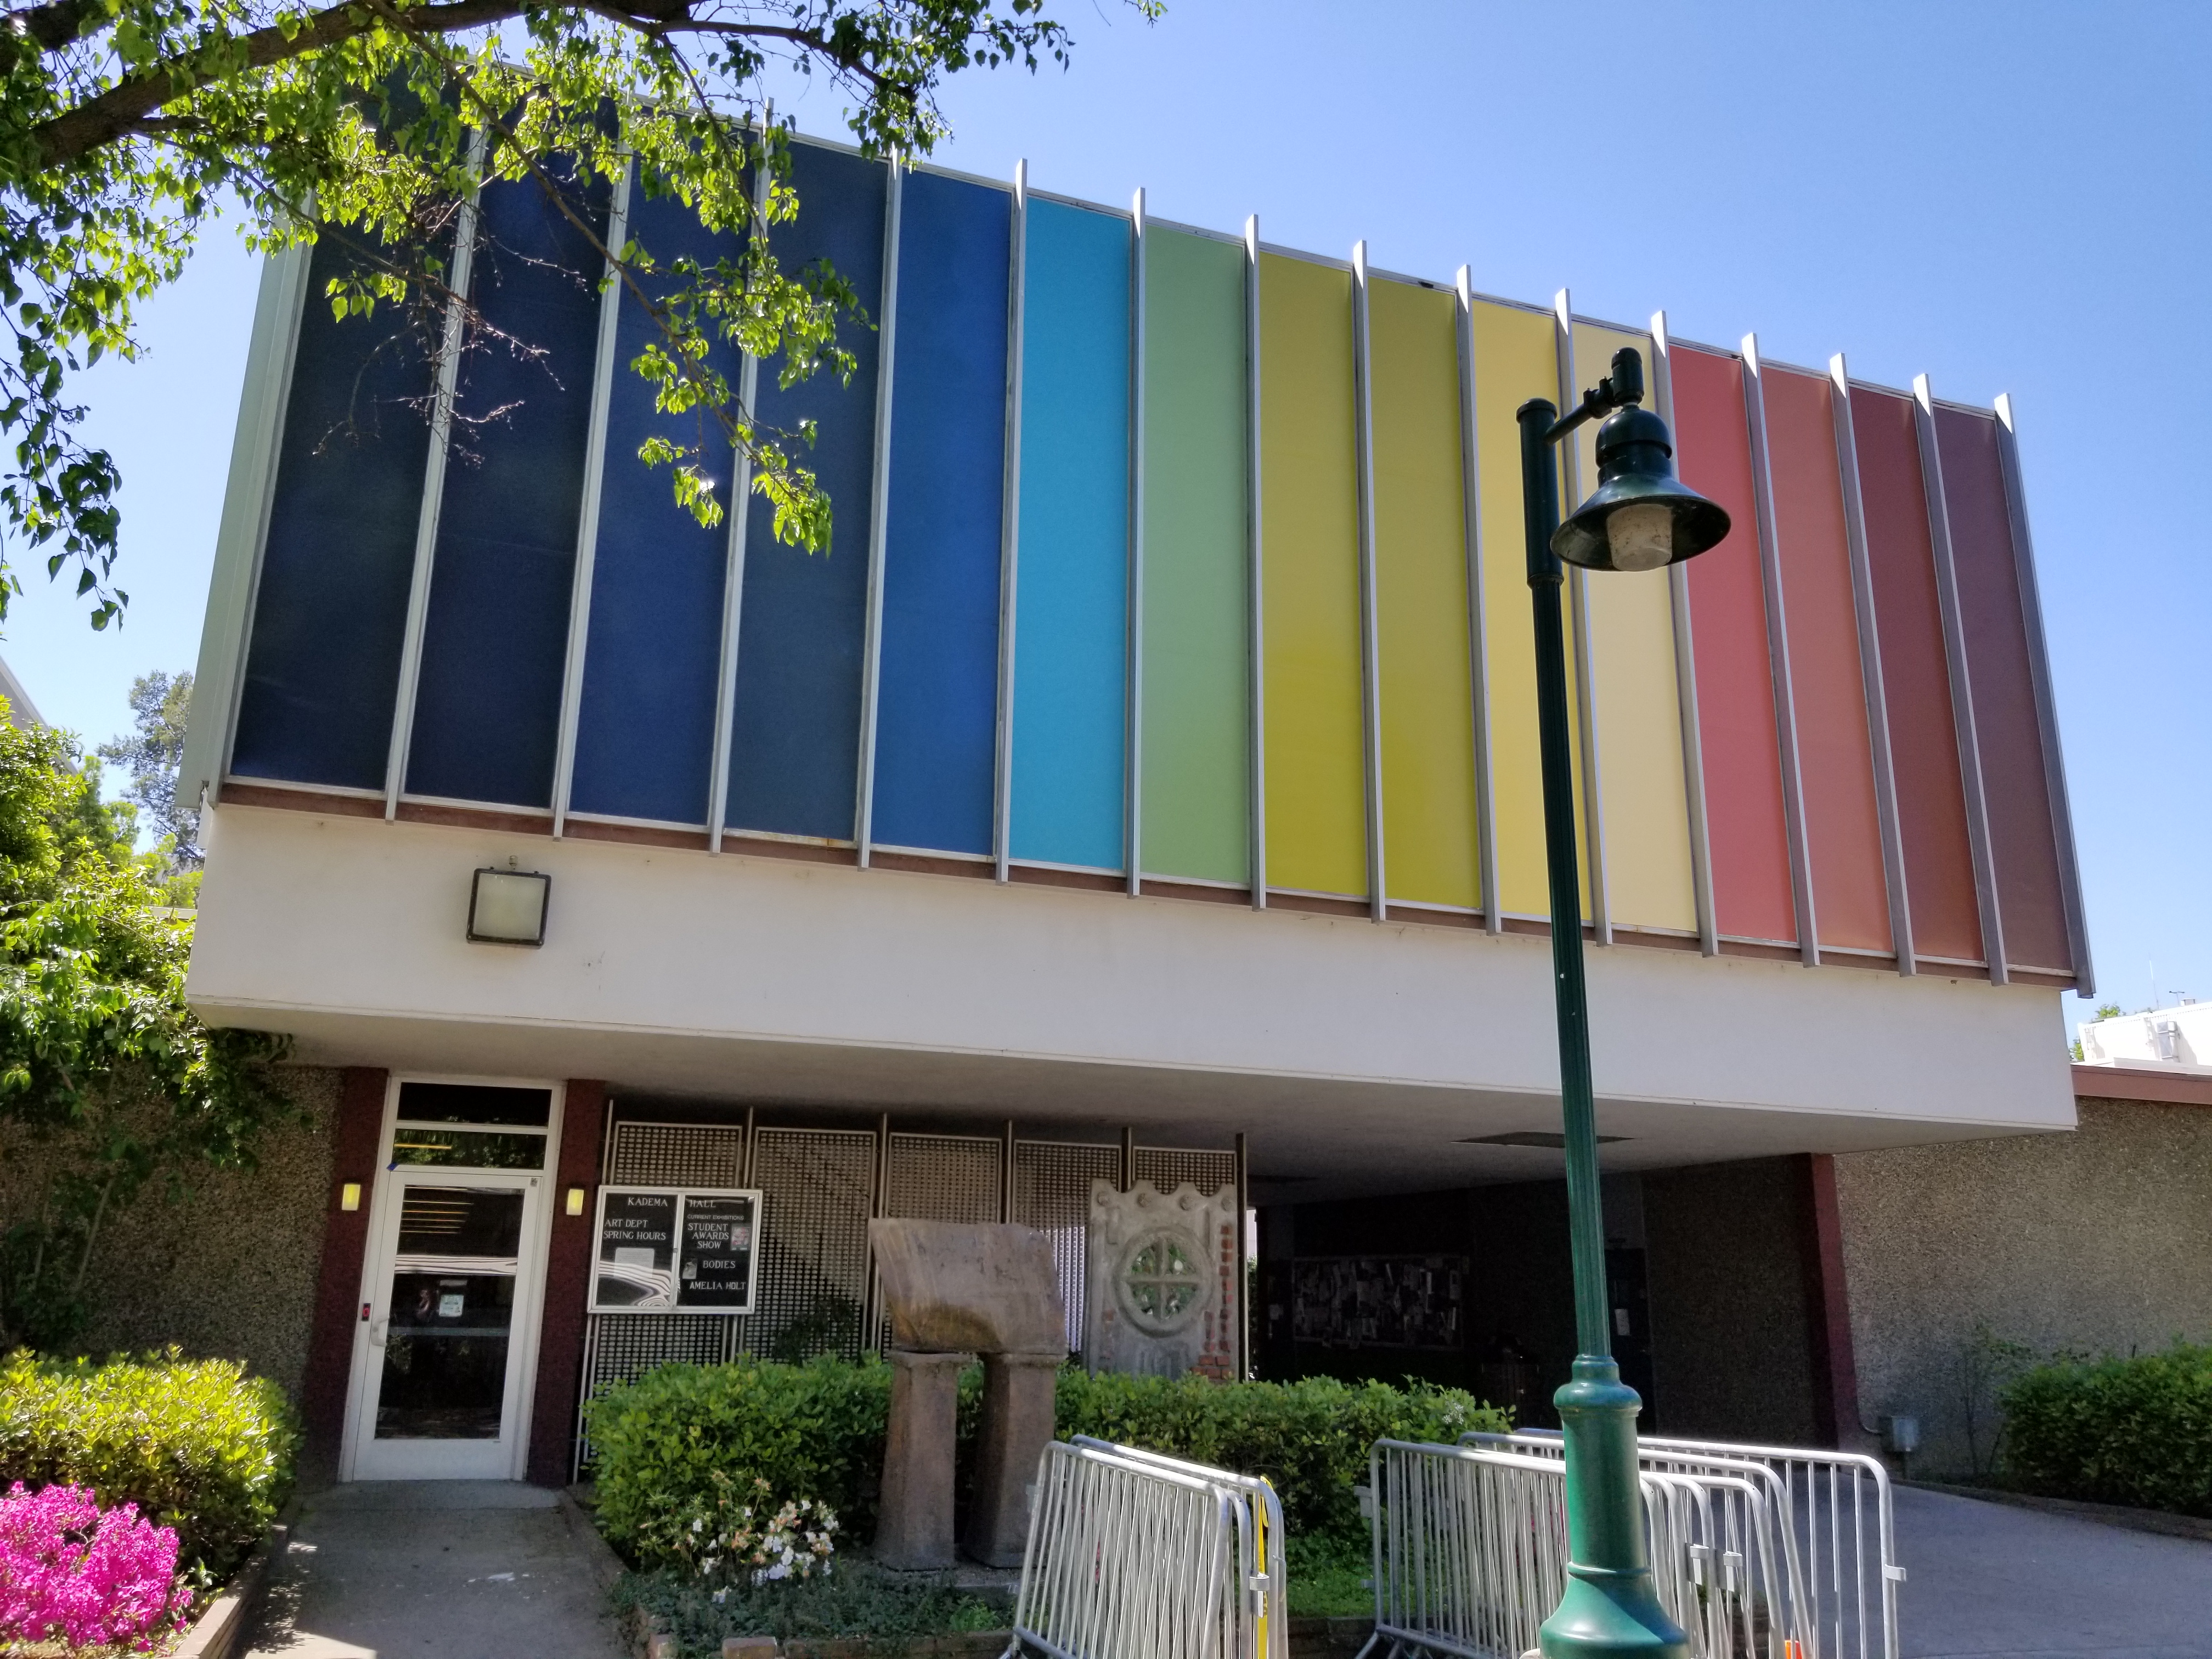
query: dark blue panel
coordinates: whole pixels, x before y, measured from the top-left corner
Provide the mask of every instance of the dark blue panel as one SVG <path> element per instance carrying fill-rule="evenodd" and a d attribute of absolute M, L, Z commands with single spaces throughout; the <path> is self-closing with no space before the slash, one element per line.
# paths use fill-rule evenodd
<path fill-rule="evenodd" d="M 876 321 L 882 285 L 884 165 L 815 146 L 797 143 L 792 149 L 792 182 L 801 202 L 797 218 L 773 230 L 771 246 L 787 272 L 823 259 L 851 284 L 869 320 L 842 324 L 839 337 L 858 360 L 849 384 L 824 371 L 784 391 L 776 386 L 778 364 L 764 363 L 760 370 L 760 418 L 767 427 L 792 430 L 810 416 L 819 423 L 816 444 L 793 451 L 831 499 L 834 534 L 827 556 L 776 542 L 767 504 L 756 501 L 748 510 L 726 823 L 732 830 L 842 839 L 854 835 L 878 360 Z"/>
<path fill-rule="evenodd" d="M 444 483 L 406 784 L 410 793 L 526 806 L 550 805 L 599 303 L 600 262 L 583 234 L 548 201 L 534 180 L 488 185 L 483 194 L 471 295 L 488 321 L 527 351 L 490 341 L 463 362 L 453 443 Z M 595 188 L 589 213 L 604 222 L 604 185 Z"/>
<path fill-rule="evenodd" d="M 428 438 L 420 402 L 431 389 L 430 369 L 395 311 L 338 323 L 323 294 L 327 282 L 348 270 L 349 259 L 334 238 L 314 247 L 285 414 L 229 770 L 244 776 L 380 790 L 384 788 Z"/>
<path fill-rule="evenodd" d="M 728 506 L 733 471 L 731 448 L 714 416 L 656 414 L 654 387 L 629 366 L 646 346 L 662 338 L 657 325 L 633 296 L 625 295 L 618 314 L 570 806 L 576 811 L 703 824 L 708 805 L 729 526 L 707 530 L 674 500 L 669 468 L 649 468 L 637 458 L 641 444 L 659 433 L 680 447 L 705 446 L 720 498 Z M 651 198 L 632 188 L 628 232 L 662 268 L 682 257 L 705 267 L 743 254 L 742 236 L 705 232 L 690 210 L 672 198 Z M 719 343 L 711 365 L 735 384 L 740 364 L 735 348 Z"/>
<path fill-rule="evenodd" d="M 917 172 L 903 183 L 872 839 L 886 845 L 979 854 L 992 851 L 1003 499 L 1011 197 L 1002 190 Z"/>

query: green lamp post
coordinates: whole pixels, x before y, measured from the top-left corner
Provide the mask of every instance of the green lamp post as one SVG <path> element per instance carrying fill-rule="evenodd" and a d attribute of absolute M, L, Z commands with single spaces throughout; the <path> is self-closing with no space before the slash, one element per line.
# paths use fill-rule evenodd
<path fill-rule="evenodd" d="M 1534 398 L 1519 407 L 1528 568 L 1534 613 L 1542 781 L 1578 1352 L 1570 1380 L 1554 1396 L 1564 1431 L 1570 1565 L 1566 1592 L 1540 1633 L 1547 1659 L 1636 1655 L 1638 1659 L 1686 1659 L 1686 1638 L 1657 1601 L 1647 1554 L 1634 1428 L 1641 1402 L 1612 1357 L 1582 945 L 1565 665 L 1561 615 L 1562 561 L 1596 572 L 1653 570 L 1706 551 L 1729 532 L 1729 514 L 1674 477 L 1670 434 L 1662 418 L 1643 409 L 1643 363 L 1634 349 L 1616 352 L 1610 374 L 1564 418 L 1550 401 Z M 1599 487 L 1560 525 L 1553 443 L 1595 416 L 1607 416 L 1596 435 Z"/>

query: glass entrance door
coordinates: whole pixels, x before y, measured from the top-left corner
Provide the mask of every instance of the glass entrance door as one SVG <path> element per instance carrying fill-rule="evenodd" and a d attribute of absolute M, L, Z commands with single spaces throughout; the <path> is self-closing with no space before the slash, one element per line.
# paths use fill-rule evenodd
<path fill-rule="evenodd" d="M 537 1175 L 401 1167 L 383 1183 L 362 1350 L 356 1359 L 348 1474 L 350 1479 L 517 1478 L 520 1473 L 535 1314 L 542 1178 Z"/>

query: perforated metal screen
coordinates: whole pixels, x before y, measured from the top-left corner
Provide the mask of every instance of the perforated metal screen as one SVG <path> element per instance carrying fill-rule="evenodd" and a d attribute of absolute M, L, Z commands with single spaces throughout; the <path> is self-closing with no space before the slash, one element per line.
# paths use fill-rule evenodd
<path fill-rule="evenodd" d="M 795 1360 L 827 1352 L 857 1359 L 862 1346 L 869 1286 L 867 1224 L 873 1210 L 878 1136 L 866 1131 L 762 1128 L 756 1130 L 751 1183 L 763 1192 L 763 1239 L 756 1312 L 742 1339 L 747 1352 Z"/>
<path fill-rule="evenodd" d="M 1015 1150 L 1012 1221 L 1045 1231 L 1052 1237 L 1056 1271 L 1067 1317 L 1067 1340 L 1070 1351 L 1081 1350 L 1085 1288 L 1088 1270 L 1086 1241 L 1091 1180 L 1119 1181 L 1121 1154 L 1118 1146 L 1017 1140 Z"/>
<path fill-rule="evenodd" d="M 616 1125 L 606 1179 L 616 1184 L 734 1188 L 744 1185 L 744 1129 L 741 1125 L 715 1126 L 623 1122 Z"/>
<path fill-rule="evenodd" d="M 996 1223 L 1000 1218 L 1003 1144 L 999 1139 L 896 1132 L 890 1134 L 884 1212 L 887 1217 L 975 1224 Z"/>
<path fill-rule="evenodd" d="M 1132 1179 L 1146 1182 L 1165 1192 L 1187 1183 L 1207 1195 L 1235 1187 L 1237 1176 L 1235 1152 L 1139 1147 L 1133 1148 Z"/>

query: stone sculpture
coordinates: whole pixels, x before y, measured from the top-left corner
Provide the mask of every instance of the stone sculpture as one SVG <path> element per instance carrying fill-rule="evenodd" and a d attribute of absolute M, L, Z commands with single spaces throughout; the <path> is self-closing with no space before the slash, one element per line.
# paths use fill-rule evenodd
<path fill-rule="evenodd" d="M 1025 1227 L 912 1220 L 874 1220 L 869 1237 L 892 1334 L 889 1358 L 895 1370 L 875 1548 L 877 1559 L 896 1569 L 940 1570 L 953 1565 L 954 1460 L 958 1373 L 973 1354 L 983 1358 L 985 1389 L 975 1487 L 963 1547 L 970 1558 L 994 1566 L 1019 1565 L 1027 1540 L 1029 1489 L 1054 1425 L 1054 1373 L 1066 1357 L 1066 1318 L 1048 1236 Z"/>
<path fill-rule="evenodd" d="M 1092 1181 L 1088 1235 L 1089 1274 L 1085 1301 L 1085 1360 L 1091 1370 L 1170 1376 L 1194 1371 L 1224 1381 L 1234 1377 L 1242 1293 L 1236 1207 L 1232 1188 L 1206 1195 L 1188 1183 L 1165 1193 L 1140 1180 L 1126 1193 L 1103 1179 Z"/>

